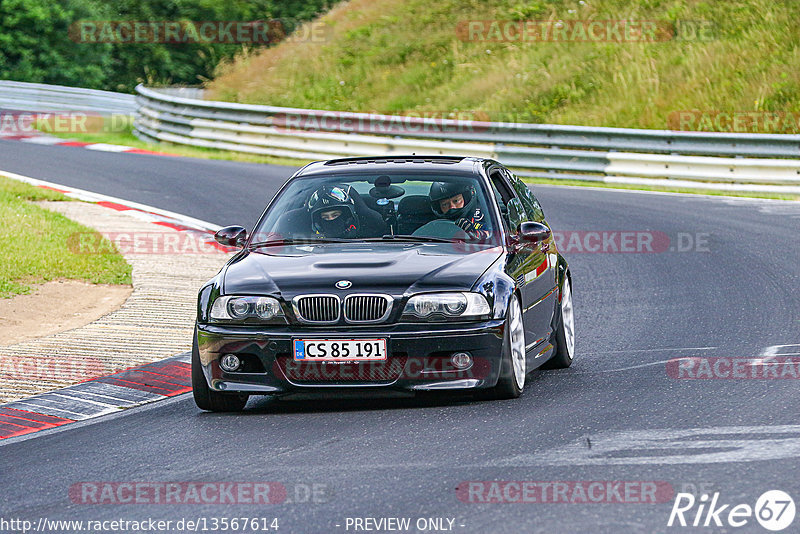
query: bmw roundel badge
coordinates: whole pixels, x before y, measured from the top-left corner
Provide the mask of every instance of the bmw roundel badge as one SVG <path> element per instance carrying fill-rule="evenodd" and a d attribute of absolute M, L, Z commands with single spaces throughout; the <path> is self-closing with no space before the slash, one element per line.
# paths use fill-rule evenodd
<path fill-rule="evenodd" d="M 336 282 L 335 286 L 337 289 L 344 290 L 348 289 L 352 286 L 352 282 L 348 280 L 341 280 L 337 282 Z"/>

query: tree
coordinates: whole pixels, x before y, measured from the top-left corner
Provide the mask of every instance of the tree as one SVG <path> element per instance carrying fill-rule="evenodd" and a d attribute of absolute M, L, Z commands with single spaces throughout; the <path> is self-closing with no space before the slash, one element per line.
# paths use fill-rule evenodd
<path fill-rule="evenodd" d="M 195 85 L 211 78 L 221 60 L 230 58 L 252 44 L 211 43 L 117 42 L 81 42 L 78 26 L 82 21 L 95 23 L 99 28 L 104 23 L 124 21 L 156 22 L 175 21 L 267 21 L 279 17 L 290 31 L 298 21 L 308 20 L 327 8 L 331 2 L 326 0 L 117 0 L 112 3 L 99 0 L 0 0 L 0 79 L 57 84 L 130 92 L 139 83 L 154 85 L 181 84 Z"/>
<path fill-rule="evenodd" d="M 96 18 L 103 8 L 92 0 L 65 0 L 55 3 L 43 2 L 39 0 L 0 0 L 0 79 L 89 87 L 101 87 L 107 76 L 107 70 L 111 63 L 111 45 L 78 44 L 69 38 L 69 26 L 73 21 L 86 18 Z"/>

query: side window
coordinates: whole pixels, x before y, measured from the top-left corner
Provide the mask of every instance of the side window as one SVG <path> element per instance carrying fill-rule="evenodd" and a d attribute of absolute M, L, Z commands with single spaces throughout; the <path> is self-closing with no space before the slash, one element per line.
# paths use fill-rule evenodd
<path fill-rule="evenodd" d="M 522 204 L 508 184 L 499 170 L 495 170 L 490 173 L 490 179 L 494 193 L 498 201 L 500 208 L 504 225 L 509 232 L 515 232 L 521 222 L 528 219 Z"/>
<path fill-rule="evenodd" d="M 540 204 L 530 189 L 524 182 L 510 172 L 506 170 L 505 173 L 510 182 L 512 183 L 517 194 L 530 217 L 530 220 L 541 222 L 545 219 L 544 214 Z"/>

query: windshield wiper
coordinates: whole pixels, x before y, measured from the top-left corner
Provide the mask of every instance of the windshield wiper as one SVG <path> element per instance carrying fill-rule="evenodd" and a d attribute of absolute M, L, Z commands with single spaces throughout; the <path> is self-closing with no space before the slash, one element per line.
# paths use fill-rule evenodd
<path fill-rule="evenodd" d="M 455 242 L 452 240 L 444 238 L 426 236 L 406 235 L 398 234 L 400 235 L 385 235 L 379 238 L 366 238 L 362 241 L 372 242 L 381 241 L 391 241 L 414 242 L 448 243 L 449 244 Z"/>
<path fill-rule="evenodd" d="M 310 244 L 333 243 L 343 243 L 352 242 L 351 240 L 343 239 L 321 238 L 292 238 L 288 239 L 283 239 L 271 240 L 253 243 L 249 245 L 250 248 L 259 247 L 284 246 L 289 245 Z"/>

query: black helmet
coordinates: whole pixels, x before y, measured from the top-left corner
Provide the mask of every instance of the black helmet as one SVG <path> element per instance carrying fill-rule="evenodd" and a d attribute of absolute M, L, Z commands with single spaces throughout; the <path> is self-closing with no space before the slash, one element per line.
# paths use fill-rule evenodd
<path fill-rule="evenodd" d="M 440 217 L 445 217 L 452 220 L 456 220 L 463 217 L 467 214 L 474 210 L 477 199 L 474 185 L 463 182 L 434 182 L 431 186 L 429 196 L 432 211 Z M 443 213 L 440 206 L 440 202 L 445 199 L 450 198 L 460 194 L 464 197 L 464 207 L 456 209 L 451 209 Z"/>
<path fill-rule="evenodd" d="M 327 185 L 319 188 L 312 193 L 305 205 L 310 213 L 312 229 L 315 233 L 328 237 L 345 237 L 349 234 L 356 231 L 359 225 L 359 220 L 355 208 L 355 202 L 350 192 L 351 186 L 343 185 Z M 341 214 L 333 220 L 324 220 L 321 213 L 332 210 L 340 210 Z"/>

